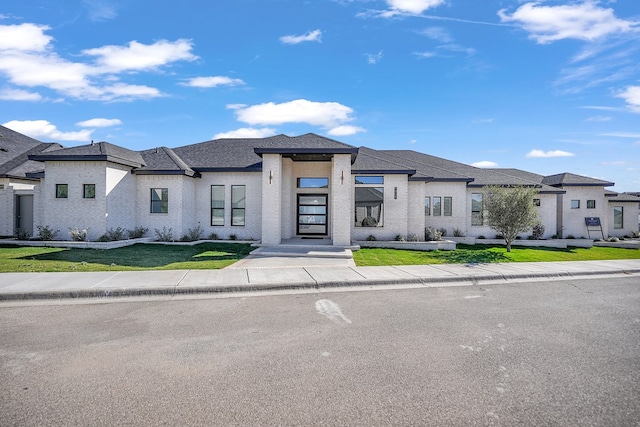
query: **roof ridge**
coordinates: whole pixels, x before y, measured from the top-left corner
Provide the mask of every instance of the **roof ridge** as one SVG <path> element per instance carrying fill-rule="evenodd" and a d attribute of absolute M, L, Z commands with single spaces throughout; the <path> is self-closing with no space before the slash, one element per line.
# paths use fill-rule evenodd
<path fill-rule="evenodd" d="M 418 160 L 414 161 L 426 167 L 435 169 L 459 176 L 466 179 L 476 180 L 473 176 L 464 175 L 454 171 L 448 170 L 444 168 L 438 166 L 432 165 L 426 165 Z M 448 161 L 448 159 L 440 158 L 436 156 L 426 155 L 428 154 L 418 152 L 414 150 L 381 150 L 382 152 L 393 151 L 403 151 L 411 153 L 416 153 Z M 386 153 L 390 156 L 395 157 L 399 159 L 406 160 L 392 153 Z M 452 162 L 460 164 L 464 166 L 475 168 L 472 166 L 468 165 L 458 162 L 452 161 Z"/>
<path fill-rule="evenodd" d="M 181 169 L 187 171 L 194 172 L 192 168 L 177 154 L 171 149 L 167 147 L 161 146 L 163 147 L 160 147 L 175 164 Z"/>

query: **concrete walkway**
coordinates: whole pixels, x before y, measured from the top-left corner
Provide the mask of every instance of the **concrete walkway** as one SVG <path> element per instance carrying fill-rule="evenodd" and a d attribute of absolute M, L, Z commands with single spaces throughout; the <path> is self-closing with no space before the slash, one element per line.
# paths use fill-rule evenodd
<path fill-rule="evenodd" d="M 494 284 L 541 280 L 546 281 L 559 278 L 574 279 L 593 277 L 638 276 L 640 285 L 640 260 L 522 263 L 476 264 L 454 264 L 366 267 L 342 266 L 327 263 L 327 258 L 306 258 L 306 265 L 298 266 L 291 260 L 297 257 L 273 257 L 266 261 L 258 261 L 256 265 L 249 265 L 249 261 L 221 270 L 124 271 L 114 272 L 36 273 L 0 273 L 0 301 L 10 301 L 30 299 L 96 298 L 161 295 L 169 297 L 217 293 L 305 289 L 318 291 L 343 287 L 370 287 L 384 285 L 437 287 L 442 286 Z"/>

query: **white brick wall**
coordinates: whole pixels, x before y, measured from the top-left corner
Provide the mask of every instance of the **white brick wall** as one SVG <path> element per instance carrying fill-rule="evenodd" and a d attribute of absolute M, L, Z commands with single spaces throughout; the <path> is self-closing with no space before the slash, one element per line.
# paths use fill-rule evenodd
<path fill-rule="evenodd" d="M 605 230 L 605 234 L 609 236 L 621 237 L 626 236 L 631 236 L 633 232 L 638 232 L 640 224 L 640 204 L 633 202 L 625 202 L 623 203 L 612 201 L 608 203 L 608 212 L 607 214 L 610 218 L 608 226 L 608 230 Z M 614 229 L 614 206 L 621 206 L 623 209 L 623 229 Z"/>
<path fill-rule="evenodd" d="M 255 173 L 224 172 L 225 173 L 203 173 L 201 178 L 193 180 L 194 192 L 192 223 L 191 227 L 199 225 L 203 228 L 205 238 L 215 232 L 220 239 L 227 239 L 231 234 L 235 234 L 239 239 L 250 239 L 257 240 L 261 239 L 262 205 L 262 188 L 261 173 Z M 231 226 L 231 185 L 245 185 L 246 196 L 245 213 L 245 226 Z M 211 226 L 211 185 L 225 185 L 225 209 L 224 226 Z"/>
<path fill-rule="evenodd" d="M 282 189 L 283 171 L 281 159 L 279 154 L 263 154 L 262 191 L 262 244 L 275 245 L 280 244 L 282 236 L 281 222 L 282 210 L 281 198 L 282 194 Z"/>
<path fill-rule="evenodd" d="M 425 226 L 431 227 L 435 229 L 440 229 L 444 228 L 448 237 L 453 236 L 453 231 L 456 227 L 468 236 L 467 226 L 471 211 L 470 204 L 470 194 L 467 193 L 466 183 L 456 182 L 427 182 L 425 186 L 424 194 L 420 201 L 423 207 L 423 215 L 424 213 L 424 197 L 428 196 L 431 197 L 431 215 L 425 217 Z M 444 216 L 444 197 L 452 197 L 452 216 Z M 433 215 L 434 197 L 440 197 L 441 203 L 441 215 L 437 216 Z"/>
<path fill-rule="evenodd" d="M 123 165 L 108 163 L 105 172 L 106 206 L 105 224 L 106 230 L 120 228 L 132 230 L 136 225 L 136 205 L 139 200 L 133 196 L 136 189 L 136 176 L 131 173 L 131 168 Z M 96 185 L 96 193 L 98 193 L 98 185 Z"/>
<path fill-rule="evenodd" d="M 13 236 L 14 232 L 14 222 L 15 218 L 14 203 L 15 198 L 13 188 L 6 188 L 1 190 L 0 191 L 0 236 Z"/>
<path fill-rule="evenodd" d="M 42 181 L 40 197 L 34 198 L 43 210 L 38 213 L 34 213 L 41 225 L 61 230 L 57 237 L 61 240 L 70 240 L 69 229 L 74 228 L 83 229 L 89 227 L 89 240 L 95 240 L 106 231 L 106 162 L 48 161 L 46 165 L 46 179 Z M 96 199 L 83 199 L 83 184 L 96 184 Z M 56 198 L 56 184 L 68 184 L 68 198 Z"/>
<path fill-rule="evenodd" d="M 605 199 L 603 187 L 588 187 L 566 187 L 562 188 L 567 192 L 563 196 L 562 208 L 563 214 L 563 218 L 562 223 L 564 228 L 563 233 L 564 238 L 571 236 L 577 238 L 588 237 L 590 233 L 592 237 L 599 238 L 603 237 L 598 229 L 597 233 L 591 230 L 588 234 L 585 222 L 585 217 L 600 217 L 605 237 L 607 237 L 609 222 L 612 221 L 612 210 L 610 214 L 608 203 Z M 580 208 L 576 209 L 571 209 L 571 200 L 580 200 Z M 587 200 L 596 200 L 596 205 L 595 209 L 587 209 Z"/>
<path fill-rule="evenodd" d="M 330 233 L 334 245 L 347 245 L 351 244 L 351 238 L 353 203 L 352 198 L 353 178 L 351 175 L 351 155 L 347 154 L 334 155 L 330 179 L 331 196 L 330 217 L 331 224 Z"/>

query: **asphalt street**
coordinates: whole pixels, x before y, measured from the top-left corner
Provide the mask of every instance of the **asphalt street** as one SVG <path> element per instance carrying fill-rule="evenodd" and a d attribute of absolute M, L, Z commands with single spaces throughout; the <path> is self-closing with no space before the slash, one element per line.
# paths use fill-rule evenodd
<path fill-rule="evenodd" d="M 479 286 L 329 292 L 160 301 L 131 300 L 106 304 L 38 303 L 27 306 L 0 306 L 0 425 L 506 425 L 568 425 L 637 426 L 640 419 L 640 284 L 637 277 L 546 281 Z"/>

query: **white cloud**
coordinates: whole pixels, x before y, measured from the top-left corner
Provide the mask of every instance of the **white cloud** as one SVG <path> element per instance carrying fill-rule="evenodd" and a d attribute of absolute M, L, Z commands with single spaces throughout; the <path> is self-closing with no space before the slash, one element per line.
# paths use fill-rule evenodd
<path fill-rule="evenodd" d="M 94 118 L 95 119 L 84 120 L 86 121 L 77 122 L 76 125 L 82 127 L 109 127 L 118 125 L 122 124 L 122 121 L 118 119 Z"/>
<path fill-rule="evenodd" d="M 322 31 L 318 29 L 310 31 L 302 35 L 297 36 L 291 35 L 282 36 L 279 40 L 283 43 L 288 44 L 299 44 L 299 43 L 312 41 L 321 42 Z"/>
<path fill-rule="evenodd" d="M 366 54 L 368 64 L 373 65 L 377 64 L 382 58 L 383 54 L 383 51 L 380 51 L 376 54 Z"/>
<path fill-rule="evenodd" d="M 125 46 L 107 46 L 100 48 L 84 50 L 83 54 L 96 57 L 96 62 L 69 61 L 54 52 L 50 42 L 52 38 L 45 34 L 49 27 L 30 24 L 23 24 L 19 26 L 0 26 L 0 73 L 5 75 L 9 83 L 18 87 L 13 89 L 43 87 L 69 97 L 88 100 L 110 101 L 163 96 L 158 89 L 142 85 L 129 84 L 120 82 L 116 72 L 152 70 L 179 60 L 192 60 L 196 58 L 190 51 L 192 47 L 190 41 L 180 40 L 173 42 L 163 40 L 150 45 L 132 42 Z"/>
<path fill-rule="evenodd" d="M 117 10 L 116 5 L 112 3 L 108 0 L 82 0 L 86 8 L 87 6 L 89 18 L 93 21 L 103 21 L 113 19 L 117 16 Z"/>
<path fill-rule="evenodd" d="M 640 138 L 640 133 L 635 132 L 610 132 L 608 133 L 603 133 L 598 136 L 602 136 L 615 137 L 626 138 Z"/>
<path fill-rule="evenodd" d="M 352 135 L 363 132 L 367 132 L 364 128 L 356 126 L 348 125 L 341 125 L 330 129 L 327 133 L 332 136 L 345 136 Z"/>
<path fill-rule="evenodd" d="M 611 34 L 630 32 L 638 28 L 638 22 L 619 19 L 615 16 L 613 9 L 606 9 L 598 6 L 596 1 L 587 1 L 581 3 L 553 6 L 545 6 L 537 2 L 529 2 L 524 4 L 511 14 L 506 13 L 504 8 L 497 12 L 502 22 L 517 22 L 522 28 L 530 33 L 529 38 L 533 39 L 540 44 L 544 44 L 563 39 L 595 40 Z"/>
<path fill-rule="evenodd" d="M 526 156 L 528 158 L 544 158 L 567 157 L 571 157 L 575 156 L 575 154 L 568 152 L 560 150 L 545 151 L 536 149 L 532 149 Z"/>
<path fill-rule="evenodd" d="M 30 23 L 16 25 L 0 25 L 0 51 L 7 50 L 13 50 L 29 52 L 41 52 L 46 50 L 53 38 L 43 33 L 51 28 L 43 25 L 38 25 Z"/>
<path fill-rule="evenodd" d="M 414 52 L 415 55 L 421 58 L 430 58 L 439 56 L 439 54 L 435 52 L 430 52 L 426 51 L 424 52 Z"/>
<path fill-rule="evenodd" d="M 498 167 L 498 164 L 494 162 L 490 161 L 480 161 L 478 162 L 472 163 L 471 165 L 478 168 L 494 168 Z"/>
<path fill-rule="evenodd" d="M 43 140 L 64 141 L 80 141 L 85 142 L 90 140 L 93 130 L 88 129 L 75 132 L 63 132 L 58 130 L 56 126 L 45 120 L 32 120 L 22 121 L 14 120 L 3 124 L 6 127 L 18 132 L 29 136 L 35 139 Z"/>
<path fill-rule="evenodd" d="M 335 102 L 315 102 L 303 99 L 299 99 L 293 101 L 277 104 L 272 102 L 244 107 L 239 106 L 235 108 L 235 113 L 239 121 L 247 123 L 251 125 L 278 125 L 286 123 L 306 123 L 311 125 L 320 126 L 331 128 L 352 120 L 351 114 L 354 112 L 351 108 Z"/>
<path fill-rule="evenodd" d="M 246 83 L 240 79 L 236 79 L 224 76 L 211 76 L 209 77 L 198 77 L 190 79 L 182 84 L 186 86 L 205 88 L 210 88 L 220 86 L 232 86 L 243 85 Z"/>
<path fill-rule="evenodd" d="M 625 100 L 629 107 L 632 111 L 640 113 L 640 86 L 628 86 L 623 90 L 615 96 Z"/>
<path fill-rule="evenodd" d="M 607 122 L 612 120 L 612 117 L 610 116 L 593 116 L 586 119 L 587 122 Z"/>
<path fill-rule="evenodd" d="M 219 133 L 214 135 L 212 139 L 233 138 L 263 138 L 272 136 L 276 134 L 275 129 L 269 128 L 239 128 L 231 131 Z"/>
<path fill-rule="evenodd" d="M 453 42 L 453 39 L 449 32 L 443 27 L 430 27 L 422 30 L 418 32 L 418 33 L 427 37 L 433 40 L 443 43 L 449 43 Z"/>
<path fill-rule="evenodd" d="M 403 14 L 407 14 L 418 15 L 431 8 L 436 7 L 444 3 L 444 0 L 387 0 L 387 3 L 391 9 L 392 12 Z"/>
<path fill-rule="evenodd" d="M 44 98 L 38 93 L 25 91 L 26 90 L 14 89 L 6 89 L 1 91 L 0 92 L 0 99 L 4 100 L 17 101 L 40 101 Z"/>
<path fill-rule="evenodd" d="M 191 53 L 192 45 L 191 40 L 180 39 L 174 42 L 163 40 L 158 41 L 150 45 L 147 45 L 134 41 L 129 42 L 128 46 L 122 46 L 110 45 L 97 48 L 82 50 L 83 54 L 96 57 L 97 66 L 105 72 L 112 72 L 150 70 L 169 63 L 182 60 L 192 61 L 198 58 Z"/>

